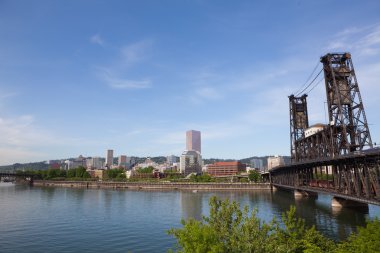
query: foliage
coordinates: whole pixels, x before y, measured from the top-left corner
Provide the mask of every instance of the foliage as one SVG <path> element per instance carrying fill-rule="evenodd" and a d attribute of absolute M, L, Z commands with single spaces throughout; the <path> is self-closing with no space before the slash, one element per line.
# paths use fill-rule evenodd
<path fill-rule="evenodd" d="M 83 166 L 80 166 L 79 168 L 66 170 L 49 168 L 48 170 L 34 170 L 18 171 L 15 173 L 21 174 L 26 173 L 24 174 L 29 174 L 34 175 L 36 179 L 49 180 L 64 180 L 68 179 L 72 180 L 77 179 L 88 179 L 92 177 L 90 175 Z"/>
<path fill-rule="evenodd" d="M 260 173 L 255 170 L 250 170 L 248 176 L 248 177 L 251 182 L 257 182 L 261 181 L 261 177 Z"/>
<path fill-rule="evenodd" d="M 348 239 L 348 240 L 339 244 L 336 253 L 350 253 L 359 252 L 374 253 L 380 251 L 380 220 L 377 218 L 367 223 L 366 227 L 358 228 L 357 234 L 352 234 Z"/>
<path fill-rule="evenodd" d="M 86 168 L 82 167 L 84 166 L 79 166 L 79 167 L 75 169 L 75 177 L 79 178 L 83 178 L 87 177 L 86 173 L 89 174 L 86 172 Z"/>
<path fill-rule="evenodd" d="M 214 182 L 214 180 L 209 174 L 205 173 L 204 173 L 200 175 L 196 175 L 194 174 L 190 176 L 190 182 Z"/>
<path fill-rule="evenodd" d="M 76 169 L 69 169 L 67 172 L 67 177 L 70 178 L 75 178 L 76 176 Z"/>
<path fill-rule="evenodd" d="M 250 181 L 246 178 L 241 178 L 240 177 L 239 182 L 243 183 L 247 183 Z"/>
<path fill-rule="evenodd" d="M 165 174 L 164 172 L 166 180 L 174 180 L 184 178 L 184 175 L 181 173 L 174 171 L 165 171 Z"/>
<path fill-rule="evenodd" d="M 149 167 L 141 168 L 137 169 L 136 171 L 139 173 L 144 173 L 149 174 L 147 173 L 152 173 L 154 169 L 155 168 L 151 166 L 147 166 Z"/>
<path fill-rule="evenodd" d="M 295 213 L 295 208 L 293 207 L 283 215 L 282 220 L 283 226 L 275 219 L 268 223 L 261 221 L 257 216 L 257 210 L 253 210 L 250 214 L 247 206 L 241 209 L 239 205 L 235 202 L 230 203 L 228 199 L 223 201 L 222 201 L 213 196 L 210 200 L 210 213 L 209 217 L 203 217 L 203 221 L 198 221 L 191 218 L 187 221 L 181 220 L 183 227 L 169 230 L 168 233 L 177 239 L 177 252 L 256 252 L 260 253 L 269 252 L 277 253 L 288 252 L 332 252 L 334 243 L 316 231 L 314 227 L 310 228 L 306 228 L 302 219 L 296 218 Z"/>
<path fill-rule="evenodd" d="M 106 170 L 106 175 L 108 179 L 125 179 L 126 177 L 126 176 L 123 169 L 109 169 L 111 170 Z"/>

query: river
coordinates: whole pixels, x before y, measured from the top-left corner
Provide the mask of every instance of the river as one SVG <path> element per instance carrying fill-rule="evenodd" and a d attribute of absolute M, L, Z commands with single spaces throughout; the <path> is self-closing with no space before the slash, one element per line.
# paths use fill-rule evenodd
<path fill-rule="evenodd" d="M 208 200 L 213 195 L 237 201 L 242 205 L 247 205 L 251 208 L 258 208 L 258 217 L 269 222 L 274 216 L 280 217 L 291 205 L 296 205 L 299 216 L 305 219 L 308 225 L 315 225 L 317 229 L 329 237 L 336 240 L 345 238 L 358 226 L 365 224 L 365 220 L 380 216 L 380 207 L 370 205 L 368 211 L 360 211 L 349 209 L 334 211 L 330 206 L 330 197 L 326 195 L 320 195 L 317 200 L 313 199 L 295 200 L 292 194 L 288 192 L 279 191 L 272 193 L 268 191 L 229 191 L 206 192 L 178 191 L 145 191 L 98 189 L 83 189 L 63 188 L 31 187 L 6 183 L 0 183 L 0 252 L 108 252 L 165 252 L 175 246 L 175 239 L 167 234 L 167 230 L 173 227 L 180 227 L 181 218 L 193 217 L 198 219 L 209 212 Z"/>

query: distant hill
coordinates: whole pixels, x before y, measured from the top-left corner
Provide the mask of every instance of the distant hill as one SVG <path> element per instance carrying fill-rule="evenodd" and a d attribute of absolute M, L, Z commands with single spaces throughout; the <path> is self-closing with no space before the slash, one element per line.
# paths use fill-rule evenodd
<path fill-rule="evenodd" d="M 47 163 L 43 162 L 35 162 L 33 163 L 23 163 L 25 164 L 17 163 L 10 165 L 0 166 L 0 171 L 7 171 L 26 170 L 47 170 L 49 165 Z"/>

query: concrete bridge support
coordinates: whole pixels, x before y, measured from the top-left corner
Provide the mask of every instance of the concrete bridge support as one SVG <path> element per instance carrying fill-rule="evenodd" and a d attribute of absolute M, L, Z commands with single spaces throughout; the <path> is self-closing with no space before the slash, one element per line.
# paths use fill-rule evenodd
<path fill-rule="evenodd" d="M 332 207 L 337 209 L 345 207 L 362 208 L 367 208 L 368 210 L 368 204 L 355 201 L 342 198 L 337 197 L 333 197 L 331 203 L 331 205 Z"/>
<path fill-rule="evenodd" d="M 316 198 L 316 199 L 318 198 L 318 194 L 314 192 L 307 191 L 301 190 L 294 190 L 294 195 L 295 199 L 306 198 L 304 197 L 309 198 Z"/>

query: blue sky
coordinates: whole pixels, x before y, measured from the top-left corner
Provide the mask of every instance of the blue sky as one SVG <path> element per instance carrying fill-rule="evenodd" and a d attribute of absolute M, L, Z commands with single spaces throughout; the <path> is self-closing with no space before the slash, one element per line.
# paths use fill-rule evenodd
<path fill-rule="evenodd" d="M 185 147 L 185 131 L 191 129 L 202 131 L 202 157 L 234 158 L 238 159 L 256 155 L 289 154 L 289 126 L 288 97 L 303 85 L 322 55 L 331 52 L 351 52 L 373 140 L 380 143 L 380 114 L 378 110 L 380 73 L 380 1 L 211 1 L 201 0 L 143 1 L 0 1 L 0 164 L 56 159 L 79 156 L 105 156 L 106 149 L 114 149 L 115 155 L 125 154 L 131 156 L 179 155 Z M 324 102 L 326 98 L 322 81 L 308 96 L 310 123 L 325 122 Z"/>

